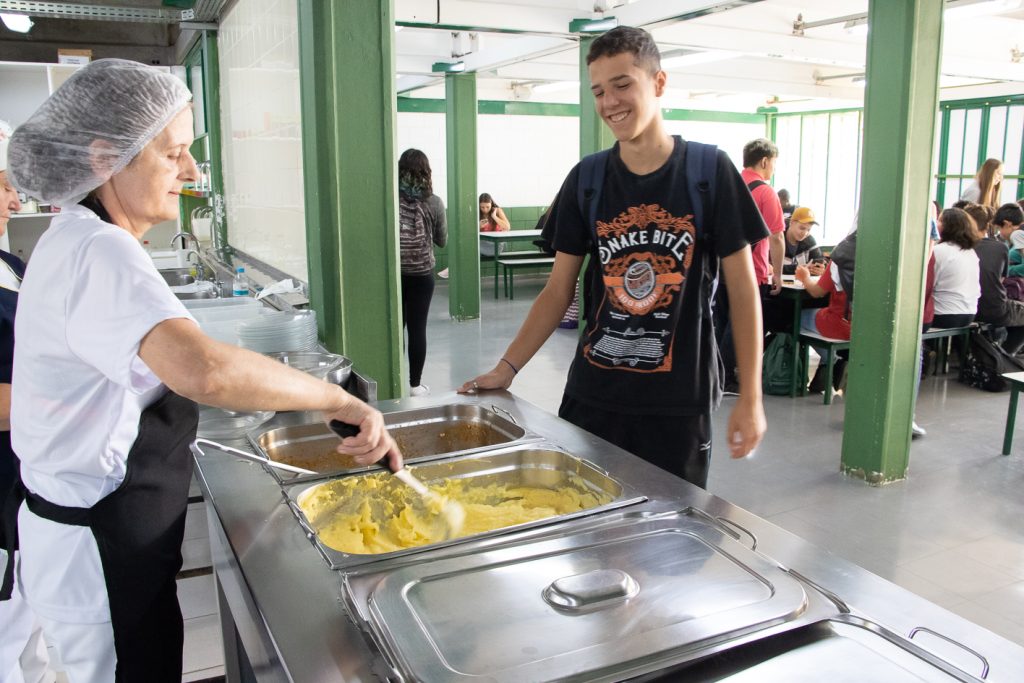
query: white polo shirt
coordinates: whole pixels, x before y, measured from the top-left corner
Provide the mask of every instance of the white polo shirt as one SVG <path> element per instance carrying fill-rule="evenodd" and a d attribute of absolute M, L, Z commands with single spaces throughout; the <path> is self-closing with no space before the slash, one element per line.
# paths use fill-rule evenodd
<path fill-rule="evenodd" d="M 125 475 L 127 455 L 136 438 L 141 411 L 167 390 L 138 356 L 140 342 L 156 324 L 171 318 L 191 318 L 185 307 L 176 299 L 137 240 L 125 230 L 101 221 L 92 211 L 77 205 L 63 209 L 37 244 L 21 288 L 15 326 L 16 344 L 12 388 L 12 445 L 22 464 L 22 477 L 28 489 L 57 505 L 89 507 L 117 488 Z M 97 546 L 89 528 L 58 524 L 33 515 L 23 504 L 19 516 L 21 559 L 19 580 L 32 607 L 45 618 L 72 623 L 98 623 L 111 619 Z"/>

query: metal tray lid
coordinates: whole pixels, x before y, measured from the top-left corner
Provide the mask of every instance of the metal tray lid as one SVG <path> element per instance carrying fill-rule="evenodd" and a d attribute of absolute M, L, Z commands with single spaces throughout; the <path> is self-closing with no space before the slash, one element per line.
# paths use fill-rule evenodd
<path fill-rule="evenodd" d="M 653 670 L 697 656 L 702 648 L 800 617 L 809 601 L 800 584 L 775 565 L 744 547 L 719 529 L 677 512 L 664 516 L 545 541 L 413 565 L 378 574 L 366 602 L 369 629 L 385 657 L 409 679 L 421 681 L 532 681 L 574 679 L 609 680 Z"/>

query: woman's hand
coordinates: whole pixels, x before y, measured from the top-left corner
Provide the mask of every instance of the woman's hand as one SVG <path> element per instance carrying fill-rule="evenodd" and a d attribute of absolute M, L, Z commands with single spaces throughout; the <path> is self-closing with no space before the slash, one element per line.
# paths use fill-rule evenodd
<path fill-rule="evenodd" d="M 340 453 L 351 456 L 359 465 L 368 465 L 377 461 L 386 456 L 389 458 L 389 469 L 396 472 L 403 467 L 403 457 L 394 440 L 386 430 L 383 415 L 377 410 L 358 400 L 353 400 L 342 409 L 323 413 L 325 421 L 336 420 L 359 427 L 358 435 L 343 438 L 336 450 Z"/>
<path fill-rule="evenodd" d="M 499 362 L 497 366 L 489 372 L 478 376 L 472 380 L 466 382 L 456 391 L 461 394 L 473 393 L 481 390 L 508 389 L 516 375 L 504 362 Z"/>
<path fill-rule="evenodd" d="M 818 277 L 824 272 L 824 263 L 820 262 L 812 262 L 807 265 L 810 275 Z"/>
<path fill-rule="evenodd" d="M 811 277 L 810 269 L 805 265 L 801 264 L 796 267 L 795 274 L 795 278 L 806 285 L 806 281 Z"/>

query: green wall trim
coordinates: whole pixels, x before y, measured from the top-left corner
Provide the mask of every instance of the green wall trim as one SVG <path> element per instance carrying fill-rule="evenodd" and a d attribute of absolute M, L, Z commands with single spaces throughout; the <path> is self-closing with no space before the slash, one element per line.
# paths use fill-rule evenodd
<path fill-rule="evenodd" d="M 856 293 L 842 451 L 841 471 L 880 485 L 907 477 L 920 341 L 923 287 L 927 246 L 927 202 L 921 199 L 928 196 L 938 93 L 943 0 L 870 0 L 867 62 L 868 84 L 865 99 L 865 129 L 855 281 Z"/>
<path fill-rule="evenodd" d="M 662 110 L 664 120 L 695 121 L 752 124 L 765 124 L 766 114 L 757 114 L 730 112 L 721 112 L 701 110 L 673 109 L 666 108 Z"/>
<path fill-rule="evenodd" d="M 575 104 L 508 101 L 485 101 L 478 102 L 478 113 L 486 115 L 519 115 L 575 117 L 579 115 L 579 106 Z"/>
<path fill-rule="evenodd" d="M 955 100 L 945 101 L 940 104 L 940 108 L 945 109 L 972 108 L 981 105 L 997 106 L 1017 104 L 1024 104 L 1024 94 L 1015 95 L 959 100 Z"/>
<path fill-rule="evenodd" d="M 395 139 L 396 96 L 394 84 L 393 0 L 366 0 L 362 2 L 321 2 L 317 0 L 298 0 L 298 21 L 305 213 L 311 304 L 318 314 L 321 337 L 328 349 L 349 356 L 360 371 L 377 381 L 379 399 L 401 397 L 406 378 L 400 294 Z"/>
<path fill-rule="evenodd" d="M 445 125 L 446 131 L 448 196 L 447 201 L 449 235 L 448 248 L 449 278 L 449 313 L 453 319 L 461 321 L 480 318 L 480 274 L 477 172 L 477 104 L 476 73 L 450 74 L 445 76 L 446 103 Z"/>

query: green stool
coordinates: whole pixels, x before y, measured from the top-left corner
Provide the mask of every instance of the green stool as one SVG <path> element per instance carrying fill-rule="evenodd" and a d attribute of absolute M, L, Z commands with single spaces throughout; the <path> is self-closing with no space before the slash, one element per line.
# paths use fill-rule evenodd
<path fill-rule="evenodd" d="M 1004 436 L 1002 454 L 1009 455 L 1011 448 L 1018 402 L 1018 395 L 1022 387 L 1024 387 L 1024 372 L 1016 372 L 1012 373 L 1006 373 L 1001 376 L 1010 383 L 1011 392 Z"/>

